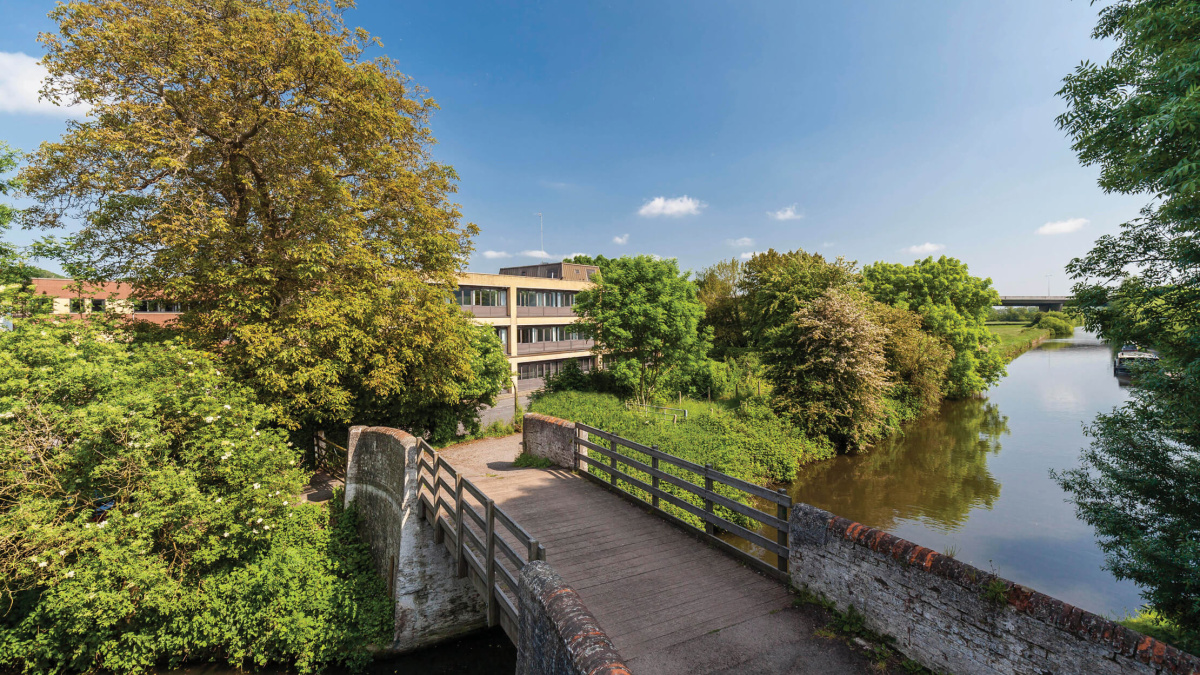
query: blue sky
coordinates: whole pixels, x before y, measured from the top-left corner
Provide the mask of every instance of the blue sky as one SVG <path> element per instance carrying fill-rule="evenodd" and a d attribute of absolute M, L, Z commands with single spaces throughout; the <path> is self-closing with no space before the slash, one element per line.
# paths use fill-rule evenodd
<path fill-rule="evenodd" d="M 433 117 L 437 159 L 458 169 L 463 215 L 482 228 L 469 269 L 480 272 L 539 259 L 538 211 L 545 217 L 545 249 L 550 255 L 648 253 L 678 258 L 683 267 L 697 270 L 713 262 L 758 250 L 802 248 L 860 261 L 909 262 L 930 252 L 960 258 L 1005 294 L 1043 293 L 1069 290 L 1062 265 L 1134 215 L 1147 198 L 1104 194 L 1096 185 L 1096 169 L 1080 167 L 1053 118 L 1065 108 L 1055 94 L 1064 75 L 1084 59 L 1103 60 L 1112 46 L 1090 39 L 1097 8 L 1082 0 L 1008 0 L 1004 2 L 656 2 L 552 3 L 388 2 L 372 0 L 347 13 L 348 23 L 368 29 L 443 108 Z M 0 36 L 0 138 L 27 150 L 63 131 L 63 113 L 20 105 L 12 93 L 27 69 L 13 53 L 40 56 L 36 33 L 53 27 L 44 16 L 53 3 L 0 1 L 8 28 Z M 15 232 L 14 238 L 25 242 L 36 234 Z"/>

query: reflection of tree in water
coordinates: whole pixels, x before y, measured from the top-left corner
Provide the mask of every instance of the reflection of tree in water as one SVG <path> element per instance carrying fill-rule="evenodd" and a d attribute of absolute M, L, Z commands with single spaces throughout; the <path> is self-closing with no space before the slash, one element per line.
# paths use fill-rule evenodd
<path fill-rule="evenodd" d="M 1007 420 L 993 403 L 975 400 L 944 402 L 939 414 L 908 425 L 903 432 L 859 455 L 842 457 L 800 468 L 792 491 L 794 500 L 809 503 L 855 521 L 885 529 L 893 528 L 897 519 L 920 519 L 929 527 L 950 531 L 957 530 L 973 508 L 980 507 L 991 508 L 1000 493 L 1000 485 L 986 468 L 987 455 L 1000 452 L 1000 436 L 1008 433 Z"/>

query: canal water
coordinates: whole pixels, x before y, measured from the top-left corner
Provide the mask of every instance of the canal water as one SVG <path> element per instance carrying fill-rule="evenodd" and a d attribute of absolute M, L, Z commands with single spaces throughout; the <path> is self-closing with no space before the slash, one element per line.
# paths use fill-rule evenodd
<path fill-rule="evenodd" d="M 864 452 L 802 468 L 791 489 L 793 500 L 808 503 L 939 551 L 953 553 L 957 559 L 1101 615 L 1124 617 L 1142 604 L 1135 584 L 1117 580 L 1103 568 L 1104 560 L 1091 527 L 1077 519 L 1064 491 L 1050 478 L 1049 471 L 1077 467 L 1080 450 L 1089 443 L 1082 430 L 1098 413 L 1110 411 L 1127 399 L 1128 393 L 1113 375 L 1110 347 L 1078 328 L 1072 338 L 1048 341 L 1008 364 L 1008 375 L 982 399 L 946 402 L 938 414 L 908 426 L 904 433 Z"/>

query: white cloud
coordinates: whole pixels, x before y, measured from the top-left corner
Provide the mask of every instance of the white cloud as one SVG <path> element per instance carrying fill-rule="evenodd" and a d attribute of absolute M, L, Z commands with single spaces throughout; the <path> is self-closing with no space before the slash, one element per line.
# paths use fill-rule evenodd
<path fill-rule="evenodd" d="M 57 106 L 47 101 L 39 101 L 39 90 L 47 73 L 46 69 L 33 57 L 20 52 L 0 52 L 0 112 L 50 115 L 67 117 L 85 114 L 88 106 Z"/>
<path fill-rule="evenodd" d="M 902 249 L 903 252 L 911 254 L 922 255 L 928 255 L 945 249 L 945 245 L 928 242 L 927 243 L 912 246 Z"/>
<path fill-rule="evenodd" d="M 614 236 L 613 241 L 616 244 L 621 245 L 625 245 L 628 243 L 630 235 L 628 233 L 618 236 Z"/>
<path fill-rule="evenodd" d="M 1051 235 L 1066 234 L 1078 231 L 1088 224 L 1089 220 L 1082 218 L 1074 218 L 1060 221 L 1047 222 L 1035 232 L 1040 235 Z"/>
<path fill-rule="evenodd" d="M 644 217 L 656 217 L 660 216 L 673 217 L 680 217 L 688 215 L 698 215 L 707 204 L 685 195 L 669 199 L 661 196 L 649 200 L 639 209 L 638 214 Z"/>
<path fill-rule="evenodd" d="M 492 259 L 509 258 L 513 256 L 505 251 L 499 251 L 487 250 L 482 252 L 483 256 L 488 259 Z"/>
<path fill-rule="evenodd" d="M 831 247 L 836 245 L 836 242 L 828 241 L 821 244 L 825 247 Z"/>
<path fill-rule="evenodd" d="M 798 220 L 803 218 L 803 214 L 797 212 L 798 204 L 794 204 L 775 211 L 766 212 L 768 216 L 776 220 L 784 221 L 791 220 Z"/>
<path fill-rule="evenodd" d="M 543 250 L 525 250 L 520 253 L 521 256 L 532 258 L 540 258 L 551 259 L 556 257 Z"/>
<path fill-rule="evenodd" d="M 741 237 L 743 238 L 733 239 L 727 240 L 727 244 L 734 247 L 746 247 L 754 245 L 754 239 L 747 237 Z"/>
<path fill-rule="evenodd" d="M 749 251 L 741 254 L 740 258 L 744 260 L 748 260 L 754 256 L 763 252 L 759 251 Z"/>

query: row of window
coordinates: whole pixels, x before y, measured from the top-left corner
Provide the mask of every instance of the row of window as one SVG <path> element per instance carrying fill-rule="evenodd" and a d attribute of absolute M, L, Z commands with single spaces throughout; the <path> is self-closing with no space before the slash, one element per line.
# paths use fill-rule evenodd
<path fill-rule="evenodd" d="M 135 301 L 134 311 L 141 313 L 157 312 L 168 313 L 179 313 L 183 311 L 183 303 L 160 301 L 143 301 Z M 104 312 L 107 307 L 107 300 L 99 298 L 88 299 L 84 298 L 70 298 L 69 313 L 83 313 L 87 311 L 96 312 Z"/>
<path fill-rule="evenodd" d="M 507 306 L 507 289 L 460 288 L 453 292 L 459 306 Z"/>
<path fill-rule="evenodd" d="M 574 305 L 575 294 L 574 292 L 530 290 L 518 290 L 517 306 L 532 307 L 569 307 Z"/>
<path fill-rule="evenodd" d="M 524 307 L 568 307 L 573 306 L 575 298 L 575 292 L 530 290 L 517 290 L 517 305 Z M 460 306 L 491 306 L 500 307 L 507 306 L 507 289 L 475 288 L 462 287 L 454 291 L 454 298 Z"/>
<path fill-rule="evenodd" d="M 183 304 L 178 302 L 158 301 L 138 301 L 135 311 L 140 312 L 162 312 L 179 313 L 184 310 Z"/>
<path fill-rule="evenodd" d="M 570 359 L 518 364 L 518 380 L 524 380 L 548 377 L 559 372 Z M 584 357 L 576 360 L 582 372 L 589 372 L 594 366 L 594 357 Z"/>
<path fill-rule="evenodd" d="M 584 339 L 583 335 L 578 328 L 570 326 L 529 326 L 518 328 L 518 343 L 522 344 L 542 342 L 553 342 Z"/>

